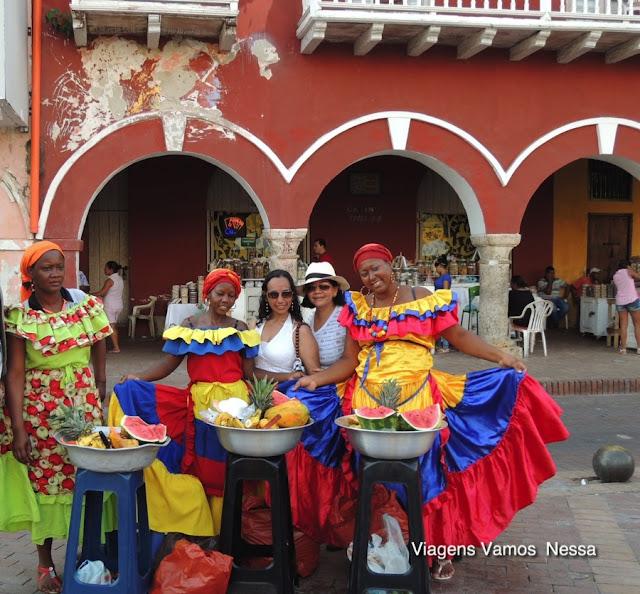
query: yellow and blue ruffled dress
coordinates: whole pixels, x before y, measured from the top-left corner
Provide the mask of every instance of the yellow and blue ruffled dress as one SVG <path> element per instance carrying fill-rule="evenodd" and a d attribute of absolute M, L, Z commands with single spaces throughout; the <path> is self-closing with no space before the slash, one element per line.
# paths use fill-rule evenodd
<path fill-rule="evenodd" d="M 345 401 L 345 413 L 363 406 L 375 407 L 378 392 L 385 379 L 397 378 L 402 388 L 399 411 L 425 408 L 435 402 L 445 411 L 448 429 L 441 431 L 430 451 L 421 458 L 423 513 L 427 543 L 437 545 L 463 545 L 478 546 L 490 542 L 505 529 L 518 511 L 535 500 L 538 486 L 555 474 L 555 466 L 545 444 L 566 439 L 569 434 L 560 420 L 561 410 L 535 379 L 511 369 L 493 369 L 457 376 L 434 370 L 431 350 L 442 331 L 457 323 L 457 294 L 448 290 L 440 290 L 429 296 L 389 307 L 371 309 L 362 294 L 355 292 L 346 293 L 346 304 L 339 319 L 361 346 L 357 376 L 350 403 Z M 357 484 L 355 455 L 343 467 L 355 489 Z M 381 327 L 385 324 L 388 328 L 386 334 L 373 336 L 373 326 Z"/>
<path fill-rule="evenodd" d="M 148 423 L 164 423 L 172 442 L 161 450 L 157 458 L 145 472 L 150 528 L 159 533 L 178 532 L 193 535 L 211 535 L 219 533 L 224 485 L 226 452 L 219 442 L 215 428 L 201 419 L 200 412 L 210 407 L 213 401 L 237 397 L 249 402 L 247 385 L 243 380 L 242 357 L 256 357 L 261 337 L 255 330 L 240 330 L 233 328 L 201 329 L 197 328 L 173 327 L 164 332 L 164 352 L 179 356 L 186 355 L 190 383 L 186 390 L 138 380 L 130 380 L 115 387 L 109 407 L 109 425 L 119 425 L 123 414 L 139 416 Z"/>

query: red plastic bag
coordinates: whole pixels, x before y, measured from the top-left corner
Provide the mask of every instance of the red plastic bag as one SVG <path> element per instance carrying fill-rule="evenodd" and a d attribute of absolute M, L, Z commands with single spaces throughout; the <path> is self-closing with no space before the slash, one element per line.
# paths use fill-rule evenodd
<path fill-rule="evenodd" d="M 373 490 L 371 501 L 371 517 L 370 534 L 376 533 L 381 534 L 386 533 L 382 516 L 387 513 L 398 520 L 405 542 L 408 542 L 408 516 L 398 501 L 396 492 L 386 489 L 382 484 L 375 484 Z M 357 498 L 338 496 L 334 501 L 328 519 L 333 539 L 332 544 L 346 549 L 354 539 L 358 502 Z"/>
<path fill-rule="evenodd" d="M 216 551 L 205 551 L 198 545 L 183 539 L 176 543 L 173 552 L 166 556 L 159 566 L 155 574 L 151 594 L 224 594 L 227 590 L 232 570 L 233 558 Z"/>
<path fill-rule="evenodd" d="M 243 504 L 242 525 L 242 535 L 246 542 L 252 544 L 268 545 L 272 544 L 272 533 L 271 510 L 266 506 L 265 499 L 250 495 Z M 314 572 L 318 565 L 320 550 L 320 545 L 301 531 L 294 528 L 293 534 L 298 574 L 302 577 L 308 577 Z M 238 564 L 245 567 L 267 567 L 271 562 L 272 558 L 250 558 L 248 559 L 237 560 Z"/>

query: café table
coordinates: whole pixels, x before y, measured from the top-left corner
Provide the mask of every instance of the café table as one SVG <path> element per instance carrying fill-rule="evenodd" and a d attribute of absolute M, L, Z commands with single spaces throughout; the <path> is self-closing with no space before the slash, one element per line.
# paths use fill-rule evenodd
<path fill-rule="evenodd" d="M 196 304 L 170 303 L 167 307 L 167 311 L 165 321 L 165 330 L 181 324 L 183 320 L 191 316 L 201 313 L 206 310 L 205 306 L 200 307 Z"/>
<path fill-rule="evenodd" d="M 475 286 L 479 286 L 479 283 L 459 283 L 461 284 L 454 283 L 450 289 L 458 295 L 458 315 L 461 323 L 462 317 L 462 312 L 463 308 L 469 304 L 469 288 Z M 435 291 L 434 285 L 422 285 L 430 291 L 433 292 Z"/>

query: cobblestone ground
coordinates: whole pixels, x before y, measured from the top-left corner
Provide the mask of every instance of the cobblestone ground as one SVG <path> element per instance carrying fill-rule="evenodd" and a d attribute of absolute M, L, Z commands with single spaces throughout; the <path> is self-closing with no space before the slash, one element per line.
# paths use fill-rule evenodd
<path fill-rule="evenodd" d="M 640 460 L 640 429 L 637 423 L 640 393 L 621 395 L 586 395 L 560 396 L 555 398 L 564 410 L 564 420 L 572 435 L 568 441 L 549 446 L 558 469 L 557 475 L 541 487 L 536 502 L 518 513 L 508 528 L 493 544 L 500 547 L 487 555 L 481 550 L 455 564 L 456 574 L 450 581 L 430 583 L 432 592 L 513 592 L 640 593 L 640 479 L 636 475 L 629 482 L 604 484 L 595 479 L 591 464 L 593 454 L 601 445 L 614 444 L 625 446 Z M 623 361 L 600 341 L 576 336 L 578 347 L 571 347 L 562 372 L 552 372 L 563 380 L 589 377 L 621 377 L 622 370 L 626 377 L 640 377 L 639 358 L 632 357 Z M 34 594 L 37 590 L 35 549 L 26 533 L 8 534 L 0 534 L 0 594 Z M 301 580 L 296 593 L 346 593 L 349 567 L 343 551 L 329 552 L 322 548 L 318 569 L 312 576 Z M 108 379 L 111 386 L 126 372 L 143 369 L 160 349 L 159 342 L 134 351 L 125 342 L 122 355 L 109 355 Z M 532 375 L 551 377 L 550 367 L 560 367 L 563 354 L 558 353 L 553 361 L 554 337 L 549 340 L 549 357 L 530 358 L 529 368 Z M 546 547 L 555 542 L 567 545 L 593 545 L 598 552 L 594 557 L 557 554 Z M 440 368 L 453 372 L 465 365 L 463 354 L 444 355 L 437 363 Z M 64 567 L 65 541 L 54 541 L 54 559 L 60 569 Z M 184 386 L 188 380 L 182 367 L 165 384 Z M 536 549 L 536 555 L 520 555 L 516 549 L 530 544 Z M 558 334 L 557 350 L 566 337 Z"/>

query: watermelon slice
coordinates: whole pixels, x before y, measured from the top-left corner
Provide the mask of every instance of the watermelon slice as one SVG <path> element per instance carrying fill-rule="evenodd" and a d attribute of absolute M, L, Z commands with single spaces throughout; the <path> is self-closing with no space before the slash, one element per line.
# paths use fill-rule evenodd
<path fill-rule="evenodd" d="M 275 389 L 272 393 L 273 402 L 273 406 L 276 406 L 290 401 L 289 397 L 283 393 Z"/>
<path fill-rule="evenodd" d="M 398 429 L 406 431 L 409 430 L 432 430 L 436 428 L 440 425 L 442 418 L 442 412 L 438 404 L 433 404 L 422 410 L 413 410 L 404 412 L 399 415 Z"/>
<path fill-rule="evenodd" d="M 136 439 L 141 442 L 153 443 L 164 442 L 167 436 L 167 427 L 163 424 L 156 424 L 152 425 L 147 423 L 137 416 L 130 416 L 124 415 L 120 423 L 123 430 L 132 438 Z"/>
<path fill-rule="evenodd" d="M 397 429 L 398 416 L 394 410 L 383 406 L 374 408 L 366 407 L 360 407 L 354 411 L 360 425 L 363 429 L 384 430 L 388 431 Z"/>

